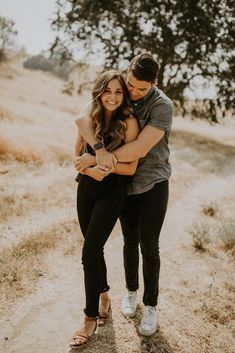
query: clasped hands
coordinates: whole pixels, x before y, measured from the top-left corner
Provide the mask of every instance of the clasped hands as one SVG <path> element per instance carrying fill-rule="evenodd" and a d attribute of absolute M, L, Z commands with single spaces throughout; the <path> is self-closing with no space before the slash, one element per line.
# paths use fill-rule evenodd
<path fill-rule="evenodd" d="M 82 156 L 78 157 L 75 158 L 74 165 L 77 171 L 78 171 L 82 174 L 85 174 L 93 178 L 98 181 L 102 181 L 104 177 L 114 172 L 116 167 L 117 161 L 115 157 L 111 152 L 105 151 L 106 152 L 99 153 L 98 152 L 96 156 L 94 156 L 88 153 L 84 153 Z"/>

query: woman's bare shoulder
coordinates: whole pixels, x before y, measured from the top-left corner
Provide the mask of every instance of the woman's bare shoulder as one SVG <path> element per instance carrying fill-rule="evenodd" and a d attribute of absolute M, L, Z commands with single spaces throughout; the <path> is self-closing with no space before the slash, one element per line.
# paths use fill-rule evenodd
<path fill-rule="evenodd" d="M 128 115 L 125 119 L 126 124 L 127 123 L 130 123 L 138 120 L 137 119 L 133 114 Z"/>
<path fill-rule="evenodd" d="M 137 119 L 132 115 L 131 115 L 124 121 L 126 122 L 126 126 L 125 141 L 127 143 L 132 141 L 136 139 L 139 133 L 139 127 Z"/>
<path fill-rule="evenodd" d="M 83 116 L 84 117 L 77 117 L 74 121 L 78 128 L 80 125 L 80 124 L 87 120 L 87 118 Z"/>
<path fill-rule="evenodd" d="M 132 114 L 130 115 L 125 119 L 126 125 L 127 123 L 127 127 L 129 126 L 138 125 L 138 123 L 137 118 L 133 115 Z"/>

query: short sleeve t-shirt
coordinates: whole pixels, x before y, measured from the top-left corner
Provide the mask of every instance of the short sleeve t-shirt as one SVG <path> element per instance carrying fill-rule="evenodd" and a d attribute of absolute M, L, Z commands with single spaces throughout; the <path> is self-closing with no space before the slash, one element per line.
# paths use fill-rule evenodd
<path fill-rule="evenodd" d="M 173 115 L 173 103 L 161 90 L 156 87 L 152 87 L 146 96 L 139 100 L 131 102 L 134 111 L 134 115 L 138 120 L 141 131 L 147 124 L 155 128 L 166 131 L 161 140 L 155 145 L 152 148 L 145 157 L 140 159 L 138 165 L 136 172 L 132 179 L 131 183 L 128 184 L 127 189 L 127 194 L 131 195 L 143 193 L 148 191 L 157 183 L 166 180 L 168 180 L 171 174 L 171 166 L 169 160 L 170 151 L 168 145 L 168 141 L 170 134 Z"/>

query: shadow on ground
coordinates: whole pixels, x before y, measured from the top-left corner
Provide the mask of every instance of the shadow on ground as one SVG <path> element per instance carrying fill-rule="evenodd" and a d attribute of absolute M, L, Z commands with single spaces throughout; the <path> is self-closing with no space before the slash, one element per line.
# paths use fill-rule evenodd
<path fill-rule="evenodd" d="M 116 338 L 114 329 L 113 325 L 112 312 L 110 311 L 109 319 L 108 320 L 104 327 L 98 327 L 94 336 L 87 346 L 77 349 L 71 349 L 70 348 L 69 353 L 75 353 L 79 352 L 86 353 L 118 353 L 116 346 Z"/>
<path fill-rule="evenodd" d="M 160 329 L 159 326 L 155 334 L 151 336 L 147 337 L 143 336 L 139 334 L 139 329 L 138 329 L 142 316 L 143 312 L 142 308 L 138 307 L 136 317 L 132 320 L 137 333 L 140 337 L 140 348 L 139 353 L 174 353 L 173 349 L 171 347 L 167 341 L 162 334 Z"/>

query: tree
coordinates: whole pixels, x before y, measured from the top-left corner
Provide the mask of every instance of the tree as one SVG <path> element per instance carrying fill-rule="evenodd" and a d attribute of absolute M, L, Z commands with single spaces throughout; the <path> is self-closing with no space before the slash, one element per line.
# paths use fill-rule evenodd
<path fill-rule="evenodd" d="M 50 57 L 48 57 L 49 53 L 45 52 L 42 52 L 41 54 L 33 56 L 24 61 L 23 66 L 28 69 L 37 70 L 39 70 L 51 72 L 56 76 L 57 76 L 65 80 L 67 80 L 72 69 L 73 65 L 72 61 L 67 59 L 68 60 L 63 60 L 63 58 L 65 51 L 61 52 L 61 49 L 57 48 L 56 48 L 53 53 Z"/>
<path fill-rule="evenodd" d="M 16 35 L 17 35 L 17 31 L 14 28 L 15 24 L 13 20 L 7 19 L 4 17 L 0 16 L 0 63 L 6 59 L 6 50 L 11 49 L 14 44 L 14 40 Z"/>
<path fill-rule="evenodd" d="M 62 43 L 68 48 L 76 42 L 82 42 L 88 53 L 95 50 L 97 42 L 102 43 L 105 54 L 105 67 L 112 67 L 121 68 L 126 67 L 133 56 L 144 50 L 155 54 L 161 66 L 158 79 L 158 86 L 162 89 L 172 98 L 184 105 L 185 90 L 192 84 L 194 78 L 198 76 L 205 80 L 213 80 L 216 86 L 217 94 L 216 100 L 211 103 L 224 110 L 234 107 L 234 99 L 231 98 L 232 84 L 231 76 L 234 72 L 234 34 L 232 23 L 235 17 L 235 11 L 231 0 L 213 0 L 209 1 L 197 0 L 144 0 L 96 0 L 57 0 L 57 11 L 56 16 L 52 23 L 53 28 L 58 32 L 57 42 Z"/>

